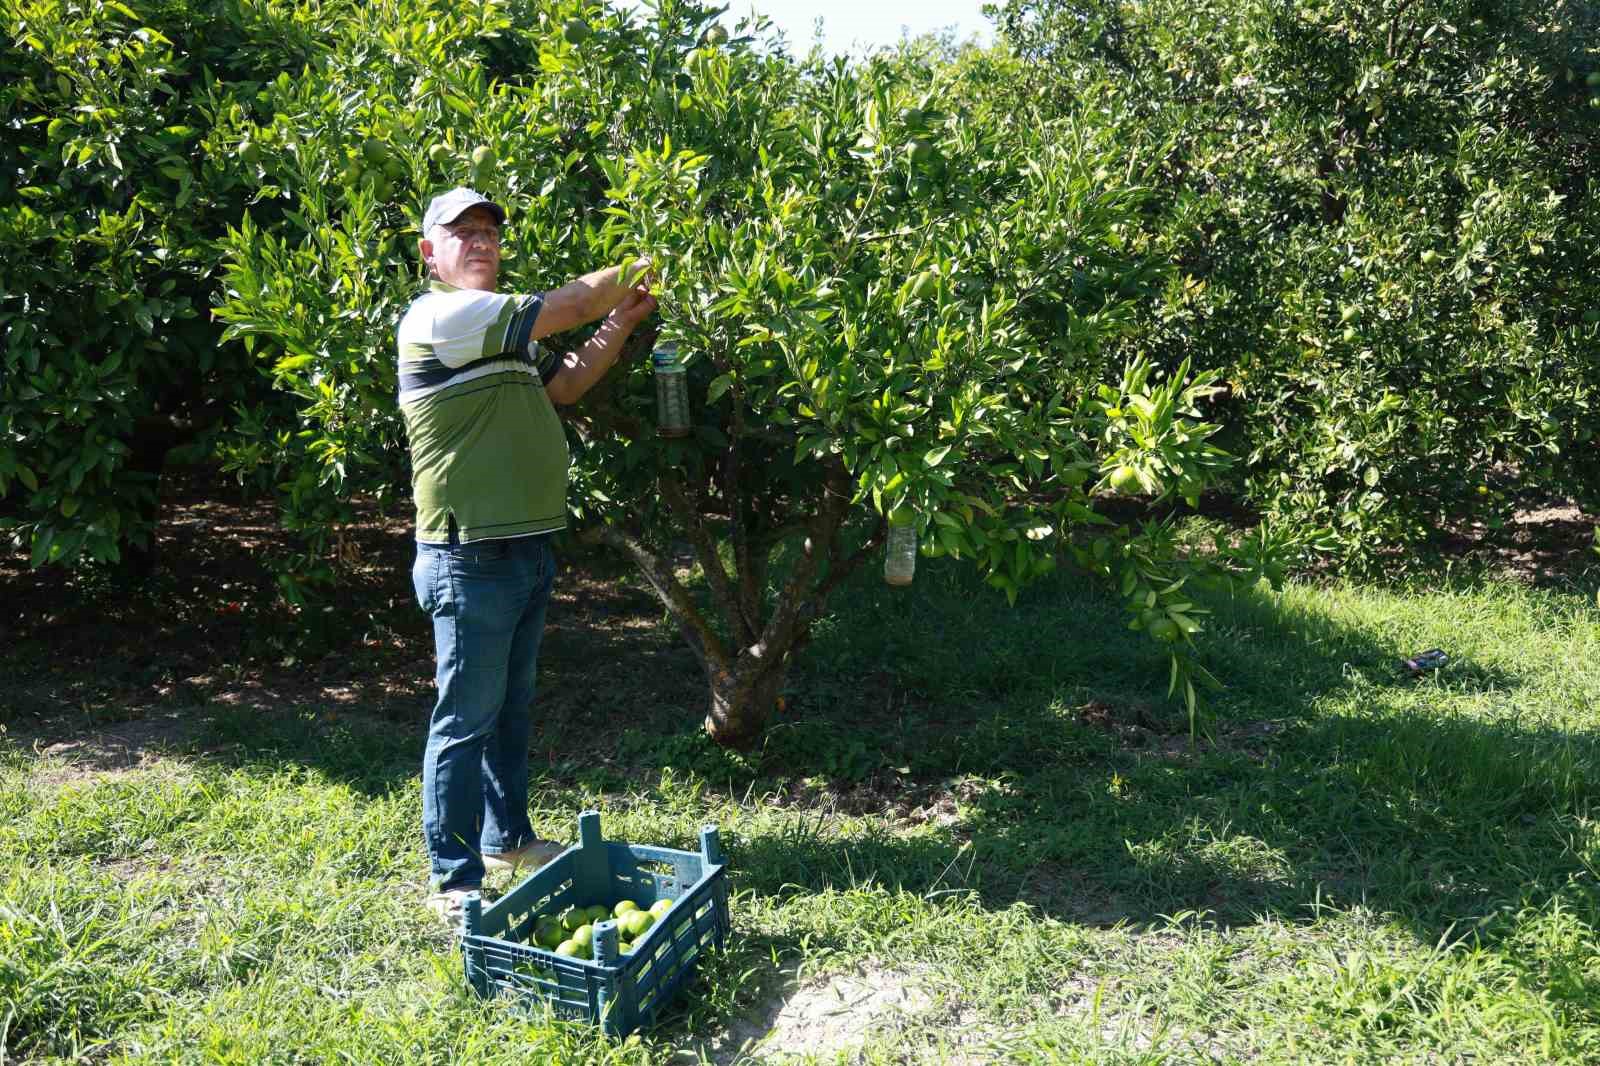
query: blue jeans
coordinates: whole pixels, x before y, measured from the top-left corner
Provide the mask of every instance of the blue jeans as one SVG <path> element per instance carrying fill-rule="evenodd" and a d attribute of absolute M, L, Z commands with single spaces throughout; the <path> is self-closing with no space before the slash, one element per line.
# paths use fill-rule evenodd
<path fill-rule="evenodd" d="M 528 815 L 528 754 L 537 656 L 556 567 L 547 535 L 458 545 L 419 544 L 412 575 L 419 603 L 432 619 L 435 640 L 437 699 L 430 723 L 423 764 L 423 826 L 434 885 L 437 890 L 477 887 L 484 877 L 483 853 L 496 854 L 516 849 L 534 839 Z"/>

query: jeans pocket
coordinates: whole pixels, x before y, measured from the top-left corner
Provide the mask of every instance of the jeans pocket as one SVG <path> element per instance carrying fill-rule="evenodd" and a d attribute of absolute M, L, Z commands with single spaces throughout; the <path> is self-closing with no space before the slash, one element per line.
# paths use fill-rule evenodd
<path fill-rule="evenodd" d="M 437 606 L 437 576 L 439 553 L 420 546 L 412 569 L 413 585 L 418 604 L 425 613 L 432 614 Z"/>

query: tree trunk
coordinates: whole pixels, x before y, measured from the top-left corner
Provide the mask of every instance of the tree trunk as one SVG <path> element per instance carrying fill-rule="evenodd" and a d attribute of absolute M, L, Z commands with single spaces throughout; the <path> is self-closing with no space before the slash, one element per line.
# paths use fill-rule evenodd
<path fill-rule="evenodd" d="M 744 661 L 729 671 L 708 663 L 707 670 L 709 705 L 704 727 L 709 736 L 720 745 L 740 750 L 748 750 L 761 738 L 772 716 L 787 673 L 787 656 L 778 656 L 770 663 Z"/>
<path fill-rule="evenodd" d="M 662 475 L 662 498 L 684 525 L 703 567 L 712 604 L 725 625 L 720 633 L 667 562 L 649 547 L 639 533 L 614 524 L 591 527 L 579 535 L 586 542 L 610 545 L 632 559 L 675 622 L 706 673 L 709 695 L 705 729 L 719 745 L 745 750 L 758 743 L 773 713 L 792 658 L 808 642 L 810 631 L 833 589 L 881 546 L 887 528 L 882 519 L 853 553 L 845 552 L 841 532 L 852 496 L 849 474 L 836 459 L 828 470 L 822 503 L 792 534 L 806 533 L 805 546 L 769 607 L 761 593 L 772 555 L 792 529 L 778 522 L 753 532 L 743 527 L 745 514 L 736 479 L 728 478 L 727 501 L 734 518 L 736 569 L 730 576 L 698 503 L 674 473 Z"/>

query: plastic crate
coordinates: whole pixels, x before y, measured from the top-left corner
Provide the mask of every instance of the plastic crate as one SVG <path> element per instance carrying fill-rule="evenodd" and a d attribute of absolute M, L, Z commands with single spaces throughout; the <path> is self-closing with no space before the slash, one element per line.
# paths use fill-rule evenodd
<path fill-rule="evenodd" d="M 716 826 L 702 828 L 699 853 L 603 840 L 598 812 L 588 811 L 579 817 L 579 841 L 487 908 L 475 893 L 466 902 L 463 948 L 467 981 L 480 996 L 511 994 L 548 1002 L 556 1016 L 597 1022 L 608 1034 L 621 1037 L 648 1023 L 682 987 L 707 949 L 724 944 L 730 923 L 724 863 Z M 558 955 L 534 943 L 534 928 L 540 916 L 562 912 L 568 905 L 612 904 L 627 897 L 644 909 L 666 897 L 675 905 L 635 942 L 633 953 L 620 955 L 615 921 L 596 922 L 592 961 Z"/>

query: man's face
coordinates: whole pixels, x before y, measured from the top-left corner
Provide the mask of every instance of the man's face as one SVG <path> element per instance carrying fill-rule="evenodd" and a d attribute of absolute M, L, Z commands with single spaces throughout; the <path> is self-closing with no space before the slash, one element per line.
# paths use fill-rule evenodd
<path fill-rule="evenodd" d="M 490 291 L 495 290 L 500 260 L 500 230 L 493 213 L 486 207 L 476 206 L 464 212 L 450 223 L 436 226 L 419 242 L 423 260 L 430 265 L 433 275 L 442 281 L 457 288 Z"/>

